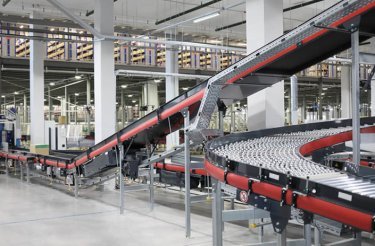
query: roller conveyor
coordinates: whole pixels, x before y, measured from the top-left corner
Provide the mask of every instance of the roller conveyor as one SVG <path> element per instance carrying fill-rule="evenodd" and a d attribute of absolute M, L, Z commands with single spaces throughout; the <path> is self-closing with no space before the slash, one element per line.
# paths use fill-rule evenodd
<path fill-rule="evenodd" d="M 224 101 L 244 98 L 277 82 L 281 79 L 289 76 L 350 47 L 350 35 L 342 31 L 345 25 L 352 23 L 356 18 L 360 18 L 359 26 L 361 42 L 370 37 L 361 33 L 375 33 L 375 0 L 346 0 L 340 2 L 298 27 L 245 57 L 245 58 L 206 81 L 167 103 L 139 120 L 133 123 L 81 154 L 70 158 L 38 155 L 20 151 L 0 152 L 0 157 L 22 161 L 29 161 L 46 166 L 53 166 L 65 169 L 75 169 L 82 165 L 90 165 L 95 158 L 121 145 L 134 149 L 142 148 L 148 143 L 156 143 L 170 133 L 181 128 L 184 121 L 181 111 L 188 108 L 191 122 L 192 140 L 200 139 L 201 132 L 207 127 L 219 99 Z M 350 121 L 344 121 L 339 124 L 330 122 L 326 123 L 305 125 L 296 127 L 266 130 L 255 133 L 236 134 L 213 141 L 207 147 L 206 171 L 212 176 L 242 190 L 248 190 L 267 197 L 331 219 L 345 223 L 365 231 L 374 231 L 374 224 L 375 205 L 372 194 L 371 182 L 340 173 L 302 158 L 317 149 L 334 145 L 352 139 L 349 131 Z M 255 157 L 251 151 L 243 151 L 244 156 L 225 157 L 214 152 L 220 146 L 244 140 L 248 145 L 242 148 L 260 147 Z M 258 141 L 246 142 L 249 139 L 254 139 L 267 136 L 267 144 Z M 375 119 L 367 119 L 362 123 L 373 124 Z M 286 155 L 285 159 L 271 156 Z M 241 162 L 248 159 L 252 159 L 249 164 Z M 315 137 L 313 130 L 320 132 Z M 346 179 L 346 184 L 337 183 Z M 368 126 L 364 131 L 374 129 Z M 297 140 L 290 144 L 290 139 Z M 345 191 L 341 186 L 347 185 Z M 167 168 L 163 163 L 159 166 Z M 268 159 L 262 159 L 266 154 Z M 290 134 L 295 133 L 294 139 Z M 276 150 L 270 149 L 275 145 Z M 286 193 L 282 191 L 287 187 Z"/>
<path fill-rule="evenodd" d="M 363 178 L 314 162 L 306 156 L 317 150 L 335 144 L 339 144 L 351 140 L 351 128 L 348 121 L 341 122 L 328 122 L 270 129 L 253 132 L 233 134 L 211 141 L 206 147 L 206 161 L 205 166 L 208 173 L 212 176 L 242 190 L 253 192 L 278 201 L 285 200 L 286 204 L 347 224 L 356 228 L 370 232 L 374 231 L 375 199 L 375 182 L 370 178 Z M 375 125 L 364 125 L 360 130 L 364 133 L 375 133 Z M 374 118 L 368 118 L 362 120 L 363 124 L 375 123 Z"/>
<path fill-rule="evenodd" d="M 305 23 L 250 54 L 246 57 L 211 78 L 165 104 L 158 109 L 145 116 L 104 140 L 80 155 L 70 159 L 63 159 L 56 156 L 44 156 L 21 152 L 10 153 L 0 152 L 0 156 L 15 159 L 23 159 L 27 156 L 34 157 L 34 161 L 45 165 L 68 169 L 73 169 L 82 165 L 89 165 L 95 157 L 106 153 L 120 144 L 131 145 L 130 148 L 137 149 L 144 147 L 148 143 L 156 143 L 170 133 L 181 128 L 183 124 L 182 110 L 189 109 L 191 122 L 191 140 L 196 141 L 196 136 L 201 135 L 202 130 L 207 127 L 212 114 L 219 98 L 227 99 L 228 95 L 235 95 L 237 99 L 246 97 L 277 82 L 285 76 L 289 76 L 295 73 L 350 47 L 350 34 L 334 31 L 335 27 L 342 29 L 344 24 L 349 23 L 357 18 L 361 18 L 358 28 L 362 32 L 375 33 L 375 0 L 346 0 L 338 3 Z M 360 41 L 368 39 L 367 35 L 360 35 Z M 315 25 L 329 27 L 326 29 L 322 28 Z M 198 143 L 203 139 L 198 136 Z M 234 91 L 232 85 L 239 89 Z"/>

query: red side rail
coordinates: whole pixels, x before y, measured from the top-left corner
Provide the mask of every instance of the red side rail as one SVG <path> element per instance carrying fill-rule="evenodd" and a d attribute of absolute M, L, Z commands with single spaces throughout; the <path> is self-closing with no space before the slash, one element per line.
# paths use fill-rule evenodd
<path fill-rule="evenodd" d="M 184 173 L 185 171 L 185 170 L 184 166 L 177 165 L 171 164 L 159 163 L 155 163 L 154 166 L 156 168 L 165 170 L 170 171 L 179 172 Z M 190 173 L 192 174 L 196 174 L 205 176 L 207 175 L 207 171 L 204 169 L 190 169 Z"/>
<path fill-rule="evenodd" d="M 118 140 L 115 139 L 99 148 L 94 150 L 87 156 L 81 157 L 68 164 L 63 163 L 56 160 L 52 160 L 41 158 L 36 158 L 36 162 L 47 165 L 70 169 L 74 168 L 83 164 L 95 157 L 109 150 L 119 144 Z M 231 84 L 244 77 L 275 61 L 281 57 L 293 51 L 298 48 L 297 43 L 288 47 L 271 57 L 262 62 L 261 62 L 254 66 L 247 69 L 241 73 L 230 78 L 225 84 Z M 170 108 L 160 113 L 161 121 L 181 111 L 182 109 L 192 105 L 202 99 L 205 93 L 205 89 L 202 89 L 201 91 Z M 152 127 L 158 123 L 157 117 L 155 117 L 120 136 L 120 141 L 122 142 L 127 140 L 148 128 Z M 375 1 L 373 1 L 363 7 L 358 9 L 350 14 L 331 24 L 330 27 L 334 28 L 355 17 L 375 7 Z M 323 29 L 318 31 L 301 41 L 303 43 L 307 43 L 317 39 L 330 31 L 327 29 Z"/>
<path fill-rule="evenodd" d="M 345 207 L 310 196 L 298 196 L 296 203 L 296 207 L 303 210 L 349 225 L 364 231 L 371 232 L 373 231 L 373 215 L 368 214 Z M 252 185 L 252 192 L 269 198 L 277 201 L 281 201 L 281 197 L 282 187 L 262 182 L 254 182 Z M 248 190 L 248 179 L 249 178 L 232 173 L 228 173 L 226 177 L 226 182 L 230 185 L 243 190 Z M 205 168 L 209 175 L 223 182 L 224 182 L 224 170 L 205 160 Z M 293 191 L 289 189 L 286 194 L 286 204 L 292 206 L 292 201 Z"/>
<path fill-rule="evenodd" d="M 301 155 L 306 156 L 311 155 L 311 153 L 317 150 L 327 147 L 331 146 L 348 141 L 352 141 L 352 131 L 348 131 L 340 133 L 331 136 L 325 137 L 312 141 L 301 146 L 299 150 L 301 154 Z M 360 132 L 363 133 L 375 133 L 375 126 L 371 126 L 369 127 L 361 128 Z"/>

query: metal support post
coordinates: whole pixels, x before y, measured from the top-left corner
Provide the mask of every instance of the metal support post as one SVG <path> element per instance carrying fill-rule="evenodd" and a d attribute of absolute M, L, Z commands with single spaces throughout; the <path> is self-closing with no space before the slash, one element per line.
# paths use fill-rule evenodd
<path fill-rule="evenodd" d="M 23 166 L 21 161 L 17 161 L 19 165 L 20 169 L 20 179 L 22 183 L 23 181 Z"/>
<path fill-rule="evenodd" d="M 23 109 L 23 123 L 27 123 L 28 122 L 28 118 L 27 103 L 27 97 L 25 92 L 24 96 Z"/>
<path fill-rule="evenodd" d="M 230 198 L 230 209 L 233 210 L 235 209 L 235 205 L 234 198 Z"/>
<path fill-rule="evenodd" d="M 353 144 L 353 161 L 357 166 L 359 171 L 360 157 L 360 114 L 359 110 L 360 104 L 360 99 L 359 76 L 359 31 L 356 26 L 352 31 L 351 37 L 352 55 L 352 124 L 353 130 L 352 128 Z"/>
<path fill-rule="evenodd" d="M 259 243 L 263 243 L 264 241 L 264 226 L 262 225 L 258 227 L 258 239 Z M 262 224 L 264 223 L 264 219 L 262 217 L 260 220 L 261 225 Z"/>
<path fill-rule="evenodd" d="M 151 163 L 149 165 L 149 172 L 150 182 L 149 186 L 150 198 L 150 206 L 151 212 L 154 208 L 154 165 L 155 164 Z M 147 148 L 147 155 L 150 160 L 151 157 L 151 151 L 150 147 L 152 146 L 149 146 L 148 150 Z"/>
<path fill-rule="evenodd" d="M 78 198 L 78 194 L 79 188 L 78 189 L 79 183 L 79 179 L 78 174 L 79 176 L 77 169 L 76 172 L 74 176 L 74 192 L 75 198 Z"/>
<path fill-rule="evenodd" d="M 188 130 L 190 122 L 190 117 L 188 108 L 185 108 L 182 112 L 182 113 L 184 117 L 184 148 L 185 170 L 185 228 L 186 236 L 188 239 L 191 235 L 191 211 L 190 190 L 190 142 L 188 134 Z"/>
<path fill-rule="evenodd" d="M 307 246 L 311 246 L 312 242 L 311 228 L 311 224 L 307 223 L 309 224 L 304 224 L 304 233 L 305 245 Z"/>
<path fill-rule="evenodd" d="M 9 173 L 8 159 L 8 158 L 6 156 L 5 161 L 5 166 L 6 174 L 8 177 Z"/>
<path fill-rule="evenodd" d="M 26 165 L 26 173 L 27 179 L 26 177 L 27 180 L 28 185 L 30 182 L 30 165 L 29 167 L 30 164 L 27 160 Z"/>
<path fill-rule="evenodd" d="M 295 125 L 298 124 L 298 79 L 296 75 L 294 75 L 290 77 L 291 85 L 291 95 L 290 99 L 291 103 L 290 107 L 291 117 L 291 125 Z"/>
<path fill-rule="evenodd" d="M 87 78 L 86 89 L 86 97 L 87 115 L 87 131 L 89 135 L 91 131 L 90 127 L 91 128 L 90 124 L 91 118 L 91 86 L 91 84 L 90 77 Z"/>
<path fill-rule="evenodd" d="M 221 199 L 221 195 L 222 197 L 221 190 L 221 185 L 220 181 L 213 178 L 212 179 L 212 186 L 214 190 L 214 199 L 212 205 L 212 210 L 213 224 L 212 222 L 213 228 L 213 246 L 222 246 L 222 232 L 222 218 Z"/>
<path fill-rule="evenodd" d="M 323 120 L 323 94 L 322 96 L 323 92 L 323 79 L 321 78 L 319 78 L 319 86 L 318 91 L 319 95 L 318 96 L 318 115 L 317 119 L 319 120 Z"/>
<path fill-rule="evenodd" d="M 277 245 L 280 246 L 286 246 L 287 244 L 286 235 L 286 231 L 287 231 L 285 227 L 284 229 L 281 233 L 277 233 Z"/>
<path fill-rule="evenodd" d="M 53 108 L 52 103 L 51 92 L 51 88 L 52 87 L 48 86 L 48 120 L 50 121 L 54 120 L 52 118 L 52 112 Z M 56 147 L 57 149 L 57 146 Z"/>
<path fill-rule="evenodd" d="M 124 182 L 123 167 L 124 151 L 124 147 L 122 144 L 118 146 L 119 150 L 118 155 L 119 176 L 120 197 L 120 214 L 123 214 L 124 212 L 124 197 L 125 189 Z"/>
<path fill-rule="evenodd" d="M 314 231 L 314 246 L 320 246 L 321 244 L 322 238 L 322 234 L 319 229 L 319 228 L 315 226 Z"/>
<path fill-rule="evenodd" d="M 355 241 L 354 240 L 353 245 L 357 246 L 361 246 L 362 238 L 361 231 L 358 231 L 354 233 L 354 237 Z"/>
<path fill-rule="evenodd" d="M 219 129 L 222 133 L 224 130 L 224 117 L 226 109 L 225 105 L 222 103 L 221 102 L 221 107 L 219 107 L 218 117 L 219 119 Z M 223 210 L 224 210 L 224 198 L 223 200 L 221 196 L 220 199 L 220 209 Z M 222 231 L 224 231 L 224 222 L 222 221 L 221 223 Z"/>

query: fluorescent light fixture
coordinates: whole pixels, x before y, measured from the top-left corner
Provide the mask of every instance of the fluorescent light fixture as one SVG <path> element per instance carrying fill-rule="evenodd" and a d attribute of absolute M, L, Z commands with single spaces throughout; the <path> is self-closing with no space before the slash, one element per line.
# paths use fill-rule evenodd
<path fill-rule="evenodd" d="M 133 100 L 132 103 L 136 103 L 136 100 Z"/>
<path fill-rule="evenodd" d="M 49 85 L 51 86 L 55 86 L 55 83 L 54 82 L 50 82 Z"/>
<path fill-rule="evenodd" d="M 116 105 L 118 105 L 118 102 L 116 102 Z"/>
<path fill-rule="evenodd" d="M 133 97 L 133 95 L 128 95 L 129 98 Z"/>
<path fill-rule="evenodd" d="M 321 89 L 325 91 L 329 89 L 326 87 Z"/>
<path fill-rule="evenodd" d="M 5 98 L 5 95 L 0 96 L 3 98 Z"/>
<path fill-rule="evenodd" d="M 78 79 L 76 80 L 83 78 L 79 75 L 75 75 L 75 79 Z"/>
<path fill-rule="evenodd" d="M 23 29 L 24 27 L 24 25 L 21 25 L 20 28 Z"/>
<path fill-rule="evenodd" d="M 127 85 L 121 85 L 121 88 L 127 88 Z"/>
<path fill-rule="evenodd" d="M 324 94 L 326 93 L 321 93 L 322 96 L 326 95 Z"/>
<path fill-rule="evenodd" d="M 91 98 L 90 102 L 94 102 L 93 98 L 92 100 Z"/>
<path fill-rule="evenodd" d="M 13 93 L 16 95 L 18 95 L 20 93 L 16 91 L 16 92 Z"/>
<path fill-rule="evenodd" d="M 55 28 L 51 28 L 50 31 L 53 31 L 51 32 L 55 31 Z"/>
<path fill-rule="evenodd" d="M 220 15 L 220 12 L 217 12 L 210 14 L 196 19 L 192 22 L 197 23 L 213 18 L 216 17 Z"/>
<path fill-rule="evenodd" d="M 184 91 L 186 91 L 190 88 L 186 87 L 183 87 L 182 90 Z"/>
<path fill-rule="evenodd" d="M 136 107 L 138 107 L 138 104 L 135 104 Z"/>
<path fill-rule="evenodd" d="M 79 34 L 83 34 L 83 31 L 79 31 Z"/>
<path fill-rule="evenodd" d="M 156 83 L 160 83 L 161 81 L 161 79 L 154 79 L 155 84 Z"/>
<path fill-rule="evenodd" d="M 58 100 L 59 99 L 63 98 L 61 96 L 57 96 Z"/>
<path fill-rule="evenodd" d="M 73 95 L 78 96 L 79 96 L 79 93 L 76 93 Z"/>

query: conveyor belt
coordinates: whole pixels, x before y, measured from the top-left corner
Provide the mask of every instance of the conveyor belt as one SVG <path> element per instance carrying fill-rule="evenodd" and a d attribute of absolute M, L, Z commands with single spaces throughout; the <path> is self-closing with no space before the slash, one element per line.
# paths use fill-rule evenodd
<path fill-rule="evenodd" d="M 359 26 L 360 32 L 375 33 L 375 0 L 345 0 L 333 6 L 290 32 L 271 42 L 220 73 L 160 107 L 154 111 L 128 126 L 76 157 L 69 159 L 52 156 L 44 156 L 21 152 L 0 152 L 0 156 L 21 160 L 34 157 L 34 161 L 46 165 L 69 169 L 85 164 L 89 164 L 91 160 L 97 156 L 105 153 L 120 144 L 128 144 L 132 142 L 132 148 L 136 149 L 144 146 L 146 142 L 155 143 L 171 132 L 180 129 L 183 124 L 183 117 L 180 111 L 188 107 L 190 114 L 190 120 L 194 121 L 193 128 L 200 130 L 206 125 L 210 119 L 217 102 L 219 92 L 223 91 L 222 97 L 231 92 L 229 84 L 236 84 L 240 87 L 246 83 L 246 89 L 237 96 L 244 97 L 269 86 L 277 82 L 279 77 L 266 77 L 269 81 L 265 83 L 259 79 L 259 74 L 265 74 L 269 76 L 273 74 L 290 75 L 314 64 L 350 47 L 350 34 L 335 31 L 331 28 L 342 28 L 344 24 L 357 17 L 362 18 Z M 317 24 L 326 26 L 332 29 L 323 29 L 313 26 Z M 370 37 L 360 35 L 361 41 Z M 223 83 L 227 86 L 222 87 Z"/>
<path fill-rule="evenodd" d="M 209 142 L 206 147 L 206 158 L 205 167 L 209 175 L 236 187 L 240 189 L 253 192 L 278 201 L 282 201 L 282 189 L 286 190 L 285 196 L 286 204 L 320 215 L 369 232 L 374 231 L 375 199 L 375 179 L 357 177 L 314 162 L 305 157 L 314 151 L 329 146 L 351 140 L 351 133 L 350 122 L 346 120 L 341 122 L 327 122 L 263 130 L 254 132 L 232 134 Z M 372 124 L 362 127 L 361 132 L 366 133 L 375 133 L 375 118 L 362 119 L 362 124 Z M 293 195 L 299 198 L 293 199 Z"/>

